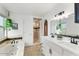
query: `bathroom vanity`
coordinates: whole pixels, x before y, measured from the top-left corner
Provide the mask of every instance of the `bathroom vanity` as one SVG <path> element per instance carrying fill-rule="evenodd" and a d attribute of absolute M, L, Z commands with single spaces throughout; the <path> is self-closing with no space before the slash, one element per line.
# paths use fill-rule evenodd
<path fill-rule="evenodd" d="M 70 38 L 66 37 L 63 37 L 63 38 L 59 40 L 55 37 L 56 38 L 47 37 L 43 36 L 41 40 L 42 45 L 42 49 L 41 49 L 44 55 L 47 56 L 79 56 L 79 45 L 74 44 L 70 43 Z"/>
<path fill-rule="evenodd" d="M 22 40 L 18 39 L 18 40 L 13 41 L 15 40 L 8 40 L 1 44 L 0 45 L 0 56 L 23 56 L 24 52 L 24 44 Z"/>

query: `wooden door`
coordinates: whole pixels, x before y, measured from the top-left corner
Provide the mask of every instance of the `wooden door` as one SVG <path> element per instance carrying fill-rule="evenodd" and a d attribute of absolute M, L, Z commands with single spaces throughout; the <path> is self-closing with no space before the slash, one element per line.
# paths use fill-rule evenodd
<path fill-rule="evenodd" d="M 44 36 L 48 36 L 48 24 L 47 20 L 45 20 L 44 25 Z"/>
<path fill-rule="evenodd" d="M 33 36 L 34 42 L 34 43 L 38 43 L 40 38 L 40 36 L 39 29 L 35 29 L 33 31 L 35 32 L 33 34 L 34 38 Z"/>

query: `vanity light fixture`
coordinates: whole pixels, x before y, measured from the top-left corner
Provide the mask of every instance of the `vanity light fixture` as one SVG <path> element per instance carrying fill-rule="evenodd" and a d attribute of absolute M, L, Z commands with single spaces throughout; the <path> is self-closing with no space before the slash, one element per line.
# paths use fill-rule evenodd
<path fill-rule="evenodd" d="M 57 13 L 59 14 L 53 15 L 56 17 L 64 14 L 66 12 L 63 11 L 61 12 Z"/>

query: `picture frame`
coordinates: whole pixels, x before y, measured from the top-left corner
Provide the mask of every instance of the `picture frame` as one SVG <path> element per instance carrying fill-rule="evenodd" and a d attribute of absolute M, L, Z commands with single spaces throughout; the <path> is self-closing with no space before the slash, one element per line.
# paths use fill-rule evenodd
<path fill-rule="evenodd" d="M 17 23 L 13 23 L 12 25 L 12 29 L 17 30 L 18 28 L 18 24 Z"/>

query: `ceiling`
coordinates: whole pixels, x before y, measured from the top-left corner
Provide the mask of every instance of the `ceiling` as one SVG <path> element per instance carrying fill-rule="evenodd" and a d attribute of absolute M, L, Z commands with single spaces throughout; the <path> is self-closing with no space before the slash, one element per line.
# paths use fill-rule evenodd
<path fill-rule="evenodd" d="M 54 3 L 2 3 L 1 5 L 3 6 L 11 12 L 18 13 L 19 14 L 23 14 L 37 16 L 41 16 L 51 11 L 54 5 L 57 5 Z"/>

